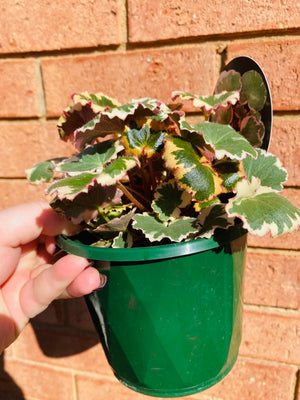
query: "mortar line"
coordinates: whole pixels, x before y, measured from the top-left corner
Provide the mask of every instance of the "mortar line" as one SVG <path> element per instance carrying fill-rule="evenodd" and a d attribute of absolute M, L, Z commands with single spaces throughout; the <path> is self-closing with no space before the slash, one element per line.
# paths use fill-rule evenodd
<path fill-rule="evenodd" d="M 264 305 L 258 305 L 246 303 L 243 303 L 243 307 L 245 311 L 259 311 L 259 312 L 263 311 L 267 314 L 275 314 L 283 316 L 287 316 L 287 315 L 291 316 L 300 317 L 300 309 L 295 309 L 279 307 Z"/>
<path fill-rule="evenodd" d="M 286 249 L 274 248 L 260 247 L 248 246 L 247 249 L 248 253 L 252 253 L 264 254 L 266 255 L 270 253 L 281 255 L 290 255 L 299 256 L 299 250 L 293 249 Z"/>
<path fill-rule="evenodd" d="M 113 53 L 123 52 L 124 48 L 128 51 L 137 51 L 155 49 L 171 48 L 180 46 L 189 47 L 200 45 L 204 46 L 211 45 L 227 47 L 228 44 L 250 42 L 248 41 L 264 42 L 286 40 L 287 37 L 291 40 L 299 40 L 300 35 L 298 29 L 294 28 L 283 31 L 279 30 L 269 31 L 249 32 L 223 33 L 204 36 L 186 37 L 171 39 L 158 40 L 146 42 L 139 42 L 133 43 L 128 41 L 128 28 L 123 26 L 123 35 L 121 30 L 121 35 L 124 40 L 124 30 L 126 30 L 126 36 L 125 41 L 121 40 L 121 43 L 108 45 L 91 46 L 75 48 L 46 50 L 40 51 L 30 51 L 15 53 L 4 53 L 0 54 L 0 60 L 15 59 L 42 58 L 70 56 L 71 57 L 78 56 Z M 124 0 L 122 13 L 124 14 L 124 6 L 127 21 L 127 0 Z"/>

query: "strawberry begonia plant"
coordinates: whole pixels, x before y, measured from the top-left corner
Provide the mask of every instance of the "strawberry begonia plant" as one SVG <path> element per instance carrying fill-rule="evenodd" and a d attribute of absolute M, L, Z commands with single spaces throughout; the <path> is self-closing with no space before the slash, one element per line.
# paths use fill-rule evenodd
<path fill-rule="evenodd" d="M 269 232 L 274 236 L 293 231 L 300 225 L 300 210 L 279 194 L 287 177 L 287 172 L 275 156 L 260 148 L 266 130 L 260 116 L 266 100 L 267 91 L 260 75 L 254 70 L 242 74 L 231 70 L 222 72 L 217 83 L 215 93 L 211 96 L 200 96 L 185 92 L 173 92 L 172 99 L 192 100 L 194 105 L 204 116 L 199 123 L 190 124 L 179 107 L 168 106 L 158 100 L 146 98 L 132 101 L 122 105 L 105 95 L 82 93 L 73 95 L 74 104 L 64 111 L 58 122 L 58 130 L 62 140 L 73 142 L 77 151 L 71 158 L 59 158 L 40 162 L 26 173 L 32 183 L 51 182 L 46 193 L 51 196 L 50 203 L 54 210 L 81 226 L 82 230 L 87 232 L 90 242 L 97 246 L 114 247 L 131 247 L 151 244 L 177 242 L 212 236 L 216 228 L 228 228 L 241 220 L 245 229 L 254 234 L 263 235 Z"/>

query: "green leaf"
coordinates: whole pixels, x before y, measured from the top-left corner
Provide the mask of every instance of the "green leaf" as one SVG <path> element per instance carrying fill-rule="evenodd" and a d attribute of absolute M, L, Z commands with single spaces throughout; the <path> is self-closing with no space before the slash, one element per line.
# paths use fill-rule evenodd
<path fill-rule="evenodd" d="M 231 199 L 225 207 L 229 217 L 238 217 L 242 219 L 245 227 L 250 233 L 262 236 L 270 232 L 273 237 L 286 233 L 291 232 L 300 226 L 300 210 L 297 208 L 284 197 L 268 188 L 260 186 L 260 179 L 252 177 L 251 183 L 245 180 L 237 183 L 237 196 Z"/>
<path fill-rule="evenodd" d="M 242 87 L 242 85 L 241 76 L 239 72 L 232 70 L 226 71 L 224 70 L 220 75 L 216 85 L 215 92 L 216 93 L 221 93 L 225 91 L 227 92 L 234 91 L 240 91 Z"/>
<path fill-rule="evenodd" d="M 264 84 L 263 80 L 261 76 L 257 71 L 252 70 L 245 72 L 242 76 L 242 84 L 241 97 L 240 99 L 241 103 L 248 102 L 249 106 L 255 110 L 259 111 L 263 108 L 266 101 L 267 95 L 267 90 Z"/>
<path fill-rule="evenodd" d="M 232 158 L 238 159 L 242 159 L 249 155 L 256 157 L 256 150 L 250 145 L 248 141 L 239 134 L 231 127 L 227 125 L 224 125 L 211 122 L 205 122 L 198 124 L 192 125 L 192 128 L 202 133 L 206 143 L 210 145 L 214 148 L 217 158 L 220 159 L 226 156 Z"/>
<path fill-rule="evenodd" d="M 80 153 L 58 165 L 58 171 L 68 172 L 69 173 L 94 172 L 101 172 L 105 164 L 110 161 L 117 157 L 118 152 L 119 152 L 125 148 L 117 142 L 115 143 L 109 140 L 102 142 L 96 144 L 96 145 L 87 147 Z"/>
<path fill-rule="evenodd" d="M 196 151 L 190 142 L 175 136 L 169 136 L 165 142 L 164 151 L 164 157 L 167 168 L 172 170 L 174 175 L 178 182 L 199 201 L 205 201 L 210 200 L 218 195 L 221 191 L 220 180 L 206 160 L 205 157 L 201 157 Z"/>
<path fill-rule="evenodd" d="M 202 210 L 197 219 L 200 226 L 200 236 L 208 238 L 212 236 L 213 233 L 216 228 L 226 228 L 234 224 L 234 218 L 228 218 L 227 214 L 225 210 L 225 204 L 215 204 Z"/>
<path fill-rule="evenodd" d="M 238 181 L 240 181 L 242 178 L 239 173 L 235 172 L 234 173 L 222 174 L 220 175 L 223 180 L 222 186 L 228 191 L 232 191 L 235 187 Z"/>
<path fill-rule="evenodd" d="M 154 200 L 152 203 L 152 207 L 153 211 L 157 213 L 161 221 L 167 221 L 173 218 L 178 218 L 180 214 L 180 208 L 186 207 L 191 201 L 191 195 L 187 193 L 184 189 L 180 189 L 177 185 L 176 180 L 172 180 L 167 182 L 163 183 L 158 187 L 154 196 Z"/>
<path fill-rule="evenodd" d="M 277 157 L 261 149 L 257 149 L 257 159 L 253 159 L 252 157 L 248 157 L 243 160 L 243 164 L 247 179 L 251 181 L 252 177 L 259 178 L 262 186 L 270 187 L 272 189 L 276 191 L 281 191 L 283 188 L 283 184 L 287 179 L 287 174 L 286 170 L 282 167 L 281 163 Z"/>
<path fill-rule="evenodd" d="M 96 105 L 101 107 L 102 108 L 107 108 L 107 107 L 111 108 L 116 107 L 119 105 L 117 101 L 101 93 L 91 94 L 87 92 L 81 92 L 83 93 L 75 94 L 72 99 L 76 102 L 81 102 L 85 101 L 94 103 Z"/>
<path fill-rule="evenodd" d="M 152 242 L 161 240 L 167 238 L 174 242 L 180 242 L 185 239 L 190 235 L 199 231 L 196 225 L 197 219 L 195 218 L 183 217 L 169 223 L 157 220 L 155 216 L 144 213 L 135 215 L 133 225 L 134 229 L 138 229 L 143 231 L 144 235 Z"/>
<path fill-rule="evenodd" d="M 129 170 L 135 167 L 140 164 L 136 158 L 132 157 L 123 156 L 111 162 L 98 177 L 97 181 L 103 185 L 111 185 L 115 184 L 124 177 Z"/>
<path fill-rule="evenodd" d="M 52 180 L 54 172 L 55 167 L 55 163 L 51 160 L 47 160 L 49 161 L 44 161 L 40 162 L 37 164 L 32 168 L 25 171 L 27 178 L 31 183 L 35 183 L 38 184 L 44 182 L 49 182 Z"/>
<path fill-rule="evenodd" d="M 117 237 L 113 239 L 113 242 L 111 247 L 116 248 L 131 248 L 132 246 L 133 240 L 131 235 L 130 232 L 120 232 L 120 233 Z"/>
<path fill-rule="evenodd" d="M 128 149 L 134 154 L 140 155 L 141 154 L 145 154 L 148 156 L 150 156 L 156 152 L 162 144 L 166 132 L 154 132 L 152 133 L 149 126 L 145 125 L 142 129 L 131 129 L 127 131 L 129 132 L 124 133 L 124 138 L 126 138 L 128 143 Z"/>
<path fill-rule="evenodd" d="M 89 187 L 93 186 L 95 182 L 98 175 L 90 173 L 82 173 L 84 174 L 77 175 L 59 180 L 55 182 L 47 189 L 47 193 L 51 195 L 55 192 L 60 200 L 65 198 L 71 200 L 75 198 L 79 193 L 88 191 Z"/>
<path fill-rule="evenodd" d="M 202 96 L 194 95 L 188 92 L 174 91 L 172 94 L 172 101 L 179 97 L 183 100 L 193 100 L 193 105 L 196 107 L 203 108 L 206 113 L 210 114 L 214 111 L 221 107 L 225 107 L 229 104 L 235 105 L 239 98 L 239 91 L 224 92 L 220 93 L 210 96 Z"/>

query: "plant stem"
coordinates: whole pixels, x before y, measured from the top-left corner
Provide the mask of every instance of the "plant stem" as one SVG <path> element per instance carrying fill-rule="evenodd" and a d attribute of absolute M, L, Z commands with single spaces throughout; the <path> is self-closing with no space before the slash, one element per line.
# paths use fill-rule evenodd
<path fill-rule="evenodd" d="M 144 211 L 146 210 L 144 206 L 135 198 L 121 182 L 118 182 L 116 185 L 124 194 L 135 206 L 139 208 L 140 211 Z"/>

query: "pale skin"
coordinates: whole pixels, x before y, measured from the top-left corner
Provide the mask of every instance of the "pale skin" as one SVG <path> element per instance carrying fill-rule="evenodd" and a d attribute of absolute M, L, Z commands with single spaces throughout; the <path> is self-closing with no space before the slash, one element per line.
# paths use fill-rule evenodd
<path fill-rule="evenodd" d="M 0 353 L 16 339 L 30 319 L 45 310 L 53 300 L 80 297 L 102 287 L 104 283 L 103 278 L 96 269 L 92 267 L 87 259 L 72 255 L 65 255 L 60 258 L 52 256 L 56 249 L 55 236 L 61 233 L 73 233 L 74 227 L 53 211 L 47 203 L 39 202 L 32 202 L 9 208 L 0 212 Z"/>

